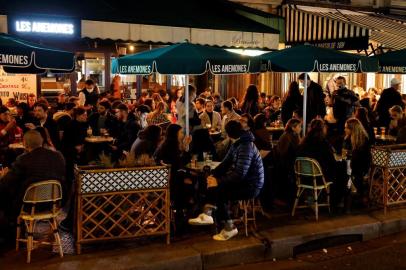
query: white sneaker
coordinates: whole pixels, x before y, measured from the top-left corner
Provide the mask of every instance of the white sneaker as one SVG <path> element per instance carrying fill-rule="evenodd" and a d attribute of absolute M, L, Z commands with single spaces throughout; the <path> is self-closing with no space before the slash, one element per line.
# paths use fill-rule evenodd
<path fill-rule="evenodd" d="M 214 224 L 214 222 L 213 217 L 208 215 L 204 213 L 201 213 L 198 217 L 187 220 L 190 225 L 210 225 Z"/>
<path fill-rule="evenodd" d="M 239 229 L 235 228 L 234 229 L 230 231 L 226 231 L 224 228 L 220 233 L 213 236 L 213 239 L 219 241 L 226 241 L 235 236 L 238 235 L 238 230 Z"/>

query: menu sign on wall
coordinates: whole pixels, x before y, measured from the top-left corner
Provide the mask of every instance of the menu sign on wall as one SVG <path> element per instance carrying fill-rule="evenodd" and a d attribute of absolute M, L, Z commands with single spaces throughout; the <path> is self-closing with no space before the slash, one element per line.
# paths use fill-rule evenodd
<path fill-rule="evenodd" d="M 8 99 L 13 98 L 17 101 L 21 101 L 26 102 L 29 94 L 37 94 L 37 90 L 36 75 L 30 74 L 14 74 L 6 73 L 0 68 L 0 97 L 4 105 L 8 100 Z"/>

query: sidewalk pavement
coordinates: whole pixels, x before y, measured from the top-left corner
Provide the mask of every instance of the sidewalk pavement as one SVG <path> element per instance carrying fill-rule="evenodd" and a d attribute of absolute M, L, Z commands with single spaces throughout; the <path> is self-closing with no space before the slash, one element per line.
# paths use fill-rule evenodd
<path fill-rule="evenodd" d="M 134 240 L 95 244 L 84 248 L 82 255 L 68 254 L 61 260 L 57 254 L 49 252 L 49 247 L 34 250 L 32 254 L 32 263 L 28 265 L 25 262 L 26 254 L 24 250 L 18 252 L 11 250 L 0 256 L 0 269 L 9 270 L 31 269 L 36 270 L 66 270 L 70 269 L 91 270 L 169 269 L 208 269 L 262 261 L 292 257 L 298 246 L 304 247 L 318 244 L 318 248 L 322 245 L 332 245 L 330 239 L 334 239 L 340 236 L 353 235 L 357 239 L 365 241 L 406 230 L 406 209 L 390 209 L 385 217 L 382 210 L 372 211 L 368 213 L 331 217 L 323 214 L 317 223 L 312 214 L 299 211 L 294 218 L 285 215 L 275 215 L 268 219 L 258 214 L 258 230 L 251 233 L 251 237 L 245 237 L 242 226 L 238 237 L 225 242 L 218 242 L 211 239 L 212 230 L 205 228 L 193 228 L 191 232 L 181 238 L 175 238 L 170 245 L 166 245 L 163 238 L 155 238 L 151 240 Z"/>

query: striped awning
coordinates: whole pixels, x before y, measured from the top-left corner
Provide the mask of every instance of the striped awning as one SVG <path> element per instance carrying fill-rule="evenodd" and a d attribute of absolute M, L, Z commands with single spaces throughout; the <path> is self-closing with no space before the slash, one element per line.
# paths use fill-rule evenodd
<path fill-rule="evenodd" d="M 374 41 L 388 49 L 401 49 L 406 48 L 406 26 L 402 21 L 391 18 L 384 15 L 368 12 L 357 12 L 348 10 L 312 7 L 308 6 L 297 6 L 287 5 L 282 9 L 285 14 L 287 31 L 287 39 L 289 43 L 298 43 L 328 40 L 368 37 L 370 41 Z"/>
<path fill-rule="evenodd" d="M 368 42 L 369 32 L 367 28 L 347 22 L 329 15 L 329 13 L 325 13 L 319 12 L 319 8 L 299 6 L 289 5 L 285 5 L 282 9 L 282 16 L 284 16 L 286 20 L 286 45 L 309 43 L 324 47 L 331 47 L 337 49 L 361 49 L 368 47 Z M 357 45 L 354 46 L 354 41 L 351 46 L 351 40 L 356 41 Z"/>

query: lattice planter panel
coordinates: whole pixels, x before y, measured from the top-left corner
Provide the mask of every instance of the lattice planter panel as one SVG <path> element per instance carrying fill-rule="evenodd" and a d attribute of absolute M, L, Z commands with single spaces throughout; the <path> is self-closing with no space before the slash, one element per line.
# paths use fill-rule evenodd
<path fill-rule="evenodd" d="M 169 168 L 162 166 L 157 167 L 96 170 L 81 168 L 76 170 L 77 186 L 76 222 L 77 252 L 81 252 L 81 244 L 96 241 L 141 237 L 152 235 L 165 235 L 168 243 L 170 238 L 169 182 Z"/>
<path fill-rule="evenodd" d="M 406 150 L 405 145 L 395 145 L 397 146 L 376 147 L 371 150 L 372 154 L 372 162 L 373 166 L 371 171 L 370 180 L 370 199 L 372 203 L 383 205 L 385 214 L 388 206 L 392 205 L 401 204 L 406 202 Z"/>

